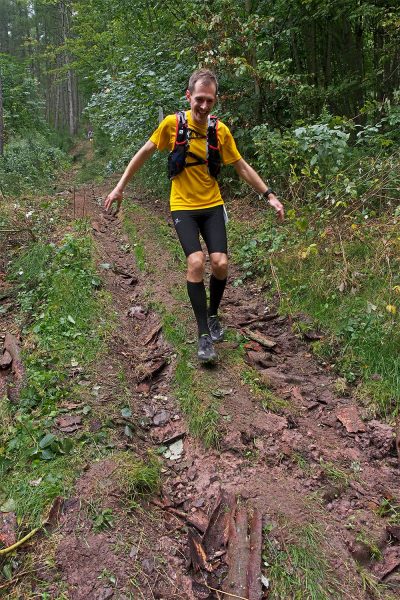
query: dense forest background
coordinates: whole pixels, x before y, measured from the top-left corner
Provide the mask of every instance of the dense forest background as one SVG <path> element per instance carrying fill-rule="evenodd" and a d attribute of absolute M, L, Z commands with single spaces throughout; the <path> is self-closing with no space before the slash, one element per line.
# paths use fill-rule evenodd
<path fill-rule="evenodd" d="M 286 203 L 287 224 L 277 232 L 266 217 L 262 223 L 233 223 L 231 233 L 236 258 L 245 271 L 241 282 L 253 277 L 268 279 L 280 296 L 282 310 L 306 312 L 335 336 L 325 345 L 316 343 L 314 349 L 339 365 L 347 381 L 357 381 L 362 373 L 367 379 L 367 397 L 373 396 L 381 412 L 399 411 L 400 375 L 396 346 L 399 340 L 398 311 L 400 288 L 399 270 L 400 110 L 400 6 L 393 0 L 241 0 L 174 0 L 0 0 L 0 188 L 3 198 L 25 193 L 34 193 L 50 183 L 56 172 L 68 164 L 70 145 L 93 129 L 93 158 L 80 173 L 81 181 L 93 181 L 119 170 L 156 127 L 159 117 L 185 105 L 184 95 L 189 74 L 199 66 L 215 69 L 221 83 L 217 113 L 232 129 L 242 154 L 255 166 Z M 166 198 L 168 181 L 159 175 L 166 167 L 156 155 L 135 181 L 145 192 Z M 227 199 L 244 193 L 232 170 L 226 169 L 221 182 Z"/>
<path fill-rule="evenodd" d="M 147 0 L 0 0 L 1 97 L 3 114 L 0 135 L 0 150 L 7 146 L 3 168 L 7 169 L 7 155 L 15 153 L 15 146 L 34 132 L 48 137 L 51 130 L 61 135 L 75 136 L 82 124 L 89 123 L 95 128 L 98 146 L 123 159 L 155 128 L 160 111 L 169 112 L 182 104 L 188 74 L 200 64 L 215 69 L 220 79 L 220 100 L 218 112 L 232 127 L 244 153 L 257 153 L 259 164 L 272 166 L 272 176 L 285 182 L 294 164 L 311 154 L 312 166 L 329 175 L 349 147 L 390 151 L 398 141 L 400 69 L 400 10 L 395 2 L 388 0 L 361 1 L 357 0 L 302 0 L 278 1 L 246 0 L 242 2 L 190 0 L 186 2 L 159 2 Z"/>

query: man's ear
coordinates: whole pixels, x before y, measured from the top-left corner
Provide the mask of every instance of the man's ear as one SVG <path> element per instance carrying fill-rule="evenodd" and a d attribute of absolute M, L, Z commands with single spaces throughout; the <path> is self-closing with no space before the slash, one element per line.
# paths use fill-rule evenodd
<path fill-rule="evenodd" d="M 191 95 L 190 91 L 187 88 L 186 93 L 185 95 L 187 100 L 190 101 Z"/>

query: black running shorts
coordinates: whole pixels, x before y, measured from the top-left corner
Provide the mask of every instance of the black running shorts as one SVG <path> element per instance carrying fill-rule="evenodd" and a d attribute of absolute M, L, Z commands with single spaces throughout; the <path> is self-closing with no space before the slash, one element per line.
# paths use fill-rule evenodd
<path fill-rule="evenodd" d="M 190 210 L 179 210 L 171 212 L 174 225 L 180 242 L 185 253 L 186 257 L 195 252 L 202 250 L 199 235 L 201 235 L 207 247 L 209 254 L 216 252 L 227 253 L 227 239 L 225 223 L 225 213 L 223 205 L 219 205 L 211 208 Z"/>

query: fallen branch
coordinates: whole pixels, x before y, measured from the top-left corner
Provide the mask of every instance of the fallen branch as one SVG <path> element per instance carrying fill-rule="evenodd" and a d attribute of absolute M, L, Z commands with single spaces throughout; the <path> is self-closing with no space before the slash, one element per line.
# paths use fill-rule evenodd
<path fill-rule="evenodd" d="M 9 548 L 0 549 L 0 556 L 2 556 L 7 554 L 13 551 L 22 545 L 32 537 L 39 531 L 42 529 L 42 526 L 36 528 L 30 532 L 25 536 L 17 542 L 11 546 L 7 547 Z"/>
<path fill-rule="evenodd" d="M 208 589 L 212 591 L 214 591 L 218 593 L 229 597 L 234 598 L 241 600 L 249 600 L 249 599 L 242 596 L 240 596 L 214 588 L 206 584 L 205 584 Z"/>
<path fill-rule="evenodd" d="M 254 332 L 247 328 L 244 328 L 243 331 L 247 337 L 257 342 L 263 346 L 270 349 L 274 348 L 277 344 L 274 340 L 268 338 L 262 334 L 257 332 Z"/>

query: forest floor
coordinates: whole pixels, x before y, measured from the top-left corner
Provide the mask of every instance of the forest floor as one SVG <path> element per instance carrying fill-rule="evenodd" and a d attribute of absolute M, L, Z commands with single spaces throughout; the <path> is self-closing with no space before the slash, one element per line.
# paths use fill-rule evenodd
<path fill-rule="evenodd" d="M 301 336 L 294 331 L 290 318 L 279 315 L 275 301 L 254 283 L 227 287 L 221 314 L 227 330 L 226 340 L 218 345 L 218 364 L 207 369 L 197 363 L 194 319 L 186 296 L 184 269 L 165 204 L 157 201 L 126 199 L 124 210 L 115 216 L 105 214 L 101 205 L 112 184 L 79 187 L 73 203 L 71 191 L 66 221 L 88 217 L 96 247 L 98 271 L 109 298 L 107 318 L 113 323 L 106 350 L 88 376 L 74 375 L 87 390 L 91 410 L 67 436 L 75 437 L 84 427 L 88 432 L 111 431 L 113 443 L 106 453 L 85 464 L 70 496 L 62 499 L 57 523 L 46 537 L 31 541 L 21 550 L 32 557 L 31 573 L 5 588 L 5 597 L 83 600 L 128 599 L 163 600 L 214 599 L 327 599 L 396 598 L 400 588 L 400 473 L 393 428 L 379 420 L 364 420 L 356 403 L 331 370 L 314 358 L 308 342 L 324 334 L 305 327 Z M 147 481 L 126 499 L 130 473 L 125 458 L 130 453 L 143 465 L 161 461 L 160 481 L 156 493 L 145 495 Z M 236 219 L 248 218 L 247 207 L 236 200 L 230 206 Z M 71 403 L 63 424 L 73 423 L 76 406 Z M 240 275 L 233 264 L 229 280 Z M 7 328 L 16 329 L 8 316 Z"/>

